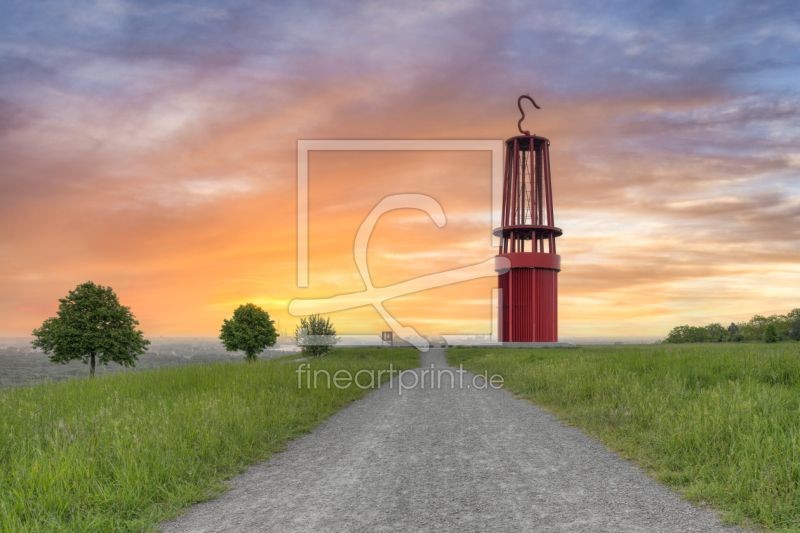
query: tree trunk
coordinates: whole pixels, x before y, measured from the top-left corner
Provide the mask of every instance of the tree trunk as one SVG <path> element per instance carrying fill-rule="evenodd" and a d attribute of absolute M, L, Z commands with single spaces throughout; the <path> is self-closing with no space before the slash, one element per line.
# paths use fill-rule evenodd
<path fill-rule="evenodd" d="M 91 353 L 90 358 L 90 378 L 94 378 L 95 374 L 95 355 Z"/>

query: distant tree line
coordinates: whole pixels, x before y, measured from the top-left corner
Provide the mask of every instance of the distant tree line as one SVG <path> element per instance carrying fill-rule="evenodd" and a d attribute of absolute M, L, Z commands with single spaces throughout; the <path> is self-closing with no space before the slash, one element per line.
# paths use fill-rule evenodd
<path fill-rule="evenodd" d="M 756 315 L 746 322 L 733 323 L 727 328 L 718 323 L 712 323 L 702 327 L 685 325 L 673 328 L 663 343 L 721 342 L 759 341 L 772 342 L 791 339 L 800 341 L 800 308 L 796 308 L 785 315 L 772 315 L 768 317 Z"/>

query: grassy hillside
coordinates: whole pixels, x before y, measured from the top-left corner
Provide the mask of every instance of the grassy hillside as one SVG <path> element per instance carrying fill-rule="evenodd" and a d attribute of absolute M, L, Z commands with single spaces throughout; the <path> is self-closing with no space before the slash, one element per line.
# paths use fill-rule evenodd
<path fill-rule="evenodd" d="M 800 342 L 772 344 L 708 344 L 590 347 L 571 349 L 448 349 L 448 362 L 455 367 L 461 364 L 473 373 L 502 374 L 506 389 L 545 407 L 569 423 L 579 427 L 651 470 L 657 479 L 676 487 L 694 502 L 704 502 L 724 511 L 727 519 L 742 523 L 750 522 L 773 531 L 800 531 Z"/>
<path fill-rule="evenodd" d="M 28 531 L 144 531 L 165 518 L 175 515 L 181 506 L 211 497 L 223 489 L 222 481 L 283 448 L 287 441 L 308 431 L 366 391 L 352 385 L 347 388 L 298 388 L 297 364 L 282 358 L 251 363 L 218 363 L 167 368 L 0 390 L 0 532 Z M 340 349 L 311 363 L 313 369 L 357 371 L 363 369 L 405 369 L 419 365 L 417 351 L 364 349 Z"/>

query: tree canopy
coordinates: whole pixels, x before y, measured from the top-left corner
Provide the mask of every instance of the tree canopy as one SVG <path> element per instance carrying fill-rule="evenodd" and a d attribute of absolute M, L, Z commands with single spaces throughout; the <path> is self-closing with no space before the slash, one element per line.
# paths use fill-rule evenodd
<path fill-rule="evenodd" d="M 705 342 L 709 341 L 709 330 L 705 327 L 697 327 L 686 325 L 674 327 L 664 342 L 673 343 Z"/>
<path fill-rule="evenodd" d="M 52 362 L 66 364 L 73 360 L 80 360 L 85 364 L 90 364 L 90 376 L 94 378 L 96 362 L 106 365 L 112 361 L 126 367 L 135 366 L 138 356 L 145 353 L 151 341 L 143 339 L 143 332 L 135 329 L 139 323 L 131 312 L 129 307 L 122 306 L 111 287 L 104 287 L 89 281 L 78 286 L 60 301 L 57 317 L 47 318 L 39 329 L 33 330 L 33 335 L 38 338 L 31 343 L 34 348 L 40 348 L 46 354 L 53 354 L 49 358 Z"/>
<path fill-rule="evenodd" d="M 251 362 L 256 361 L 258 355 L 266 348 L 274 345 L 279 336 L 273 322 L 266 311 L 252 303 L 247 303 L 238 307 L 234 312 L 231 320 L 224 320 L 221 330 L 220 338 L 227 351 L 245 351 L 245 359 Z"/>

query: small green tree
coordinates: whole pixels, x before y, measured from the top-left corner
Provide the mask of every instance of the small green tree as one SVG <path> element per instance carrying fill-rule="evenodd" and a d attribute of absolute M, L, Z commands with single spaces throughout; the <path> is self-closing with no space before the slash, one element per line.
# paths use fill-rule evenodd
<path fill-rule="evenodd" d="M 778 341 L 778 337 L 776 325 L 771 323 L 766 326 L 763 339 L 767 343 L 774 343 Z"/>
<path fill-rule="evenodd" d="M 46 354 L 53 354 L 48 358 L 55 363 L 66 364 L 73 360 L 80 360 L 85 364 L 90 364 L 90 377 L 94 377 L 96 362 L 106 365 L 111 361 L 127 367 L 134 366 L 139 356 L 145 353 L 151 341 L 143 339 L 143 332 L 134 329 L 139 323 L 131 312 L 129 307 L 122 306 L 111 287 L 104 287 L 89 281 L 78 286 L 60 301 L 57 317 L 47 318 L 39 329 L 33 330 L 33 335 L 38 338 L 31 343 L 34 348 L 40 348 Z"/>
<path fill-rule="evenodd" d="M 322 319 L 319 314 L 311 315 L 307 318 L 302 318 L 300 325 L 296 327 L 295 335 L 296 341 L 303 354 L 308 357 L 317 357 L 322 356 L 330 352 L 335 344 L 337 344 L 341 339 L 337 337 L 335 328 L 330 321 L 330 318 Z"/>
<path fill-rule="evenodd" d="M 274 345 L 278 337 L 277 331 L 267 312 L 254 304 L 248 303 L 238 307 L 234 312 L 231 320 L 224 320 L 221 330 L 220 338 L 227 351 L 242 351 L 246 353 L 245 360 L 249 362 L 257 361 L 257 356 L 266 348 Z"/>

